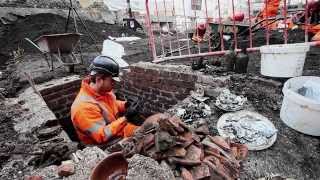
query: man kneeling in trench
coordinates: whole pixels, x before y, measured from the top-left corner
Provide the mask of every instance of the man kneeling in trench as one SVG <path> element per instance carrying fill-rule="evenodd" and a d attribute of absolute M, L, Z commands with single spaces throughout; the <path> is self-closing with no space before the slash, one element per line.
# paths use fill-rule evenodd
<path fill-rule="evenodd" d="M 112 90 L 113 90 L 116 81 L 120 81 L 119 77 L 119 66 L 112 58 L 105 56 L 99 56 L 94 59 L 89 68 L 90 70 L 90 75 L 83 80 L 82 82 L 80 91 L 72 105 L 71 110 L 71 118 L 80 141 L 86 144 L 105 144 L 118 137 L 131 137 L 137 129 L 143 122 L 143 120 L 139 118 L 139 110 L 138 112 L 139 103 L 137 102 L 131 103 L 117 100 Z M 121 118 L 117 115 L 124 114 Z"/>

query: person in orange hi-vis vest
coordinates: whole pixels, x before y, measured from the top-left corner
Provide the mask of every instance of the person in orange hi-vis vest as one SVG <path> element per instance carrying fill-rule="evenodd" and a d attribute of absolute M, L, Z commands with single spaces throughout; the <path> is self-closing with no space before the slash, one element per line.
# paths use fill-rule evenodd
<path fill-rule="evenodd" d="M 71 110 L 71 119 L 77 134 L 81 142 L 85 144 L 105 144 L 114 138 L 119 137 L 127 137 L 132 136 L 135 131 L 143 122 L 139 117 L 138 103 L 130 103 L 117 100 L 113 92 L 115 81 L 120 81 L 119 76 L 119 66 L 112 58 L 105 56 L 99 56 L 94 59 L 89 68 L 90 72 L 89 76 L 83 79 L 80 91 L 72 105 Z M 125 115 L 122 118 L 117 116 L 121 113 Z"/>
<path fill-rule="evenodd" d="M 260 20 L 261 20 L 269 18 L 274 17 L 278 14 L 279 7 L 280 5 L 280 1 L 282 0 L 267 0 L 265 5 L 264 6 L 262 10 L 257 16 Z"/>

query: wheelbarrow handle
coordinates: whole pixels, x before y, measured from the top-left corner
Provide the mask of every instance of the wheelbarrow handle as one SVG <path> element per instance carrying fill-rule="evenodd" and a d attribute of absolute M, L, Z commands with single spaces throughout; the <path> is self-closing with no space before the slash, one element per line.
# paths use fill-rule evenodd
<path fill-rule="evenodd" d="M 28 38 L 24 38 L 24 39 L 34 46 L 36 48 L 42 53 L 45 53 L 40 47 L 31 40 Z"/>

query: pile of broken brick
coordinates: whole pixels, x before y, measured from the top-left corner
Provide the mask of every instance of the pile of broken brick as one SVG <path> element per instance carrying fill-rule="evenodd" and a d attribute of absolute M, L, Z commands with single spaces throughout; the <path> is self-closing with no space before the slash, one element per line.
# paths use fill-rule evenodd
<path fill-rule="evenodd" d="M 244 145 L 232 142 L 219 136 L 209 136 L 208 126 L 202 126 L 196 129 L 193 129 L 182 122 L 179 118 L 165 114 L 157 114 L 148 118 L 142 128 L 131 138 L 125 139 L 116 145 L 110 147 L 108 150 L 111 151 L 115 150 L 120 145 L 125 156 L 129 157 L 135 154 L 141 154 L 152 158 L 160 162 L 163 161 L 167 162 L 173 171 L 176 177 L 181 177 L 184 179 L 201 179 L 206 178 L 221 179 L 235 179 L 239 178 L 240 172 L 240 162 L 246 158 L 248 154 L 248 148 Z"/>

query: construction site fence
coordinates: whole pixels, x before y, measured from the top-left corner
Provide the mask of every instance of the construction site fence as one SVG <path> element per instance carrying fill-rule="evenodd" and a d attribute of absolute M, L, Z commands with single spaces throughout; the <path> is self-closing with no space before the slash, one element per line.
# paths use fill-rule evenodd
<path fill-rule="evenodd" d="M 158 0 L 145 0 L 146 11 L 145 24 L 147 30 L 149 47 L 153 57 L 153 62 L 161 62 L 171 60 L 198 57 L 221 55 L 225 54 L 227 50 L 232 49 L 239 52 L 244 47 L 239 47 L 239 39 L 242 35 L 241 29 L 247 33 L 245 41 L 246 52 L 259 51 L 259 46 L 255 46 L 254 39 L 255 33 L 253 32 L 257 25 L 255 20 L 256 14 L 260 11 L 256 7 L 256 1 L 252 0 Z M 282 22 L 282 26 L 278 25 L 278 30 L 282 35 L 284 45 L 288 43 L 288 22 L 292 16 L 292 12 L 288 8 L 290 4 L 286 0 L 282 0 L 279 8 L 279 12 L 276 18 Z M 264 40 L 264 45 L 269 45 L 271 29 L 270 24 L 265 24 L 273 21 L 268 17 L 260 22 L 259 26 L 263 26 Z M 195 35 L 199 36 L 200 31 L 196 30 L 200 24 L 204 24 L 206 28 L 206 34 L 203 41 L 194 41 L 190 38 Z M 305 18 L 304 41 L 310 43 L 311 46 L 320 45 L 319 41 L 309 42 L 308 26 L 310 23 L 308 18 Z M 295 12 L 300 11 L 305 13 L 305 16 L 308 17 L 308 5 L 310 0 L 304 0 L 304 4 L 301 9 L 296 8 Z M 268 0 L 262 0 L 260 3 L 260 9 L 264 8 L 268 10 Z M 244 14 L 244 18 L 241 22 L 237 22 L 235 17 L 240 13 Z M 229 32 L 228 36 L 224 35 Z M 229 41 L 228 45 L 225 44 Z"/>

